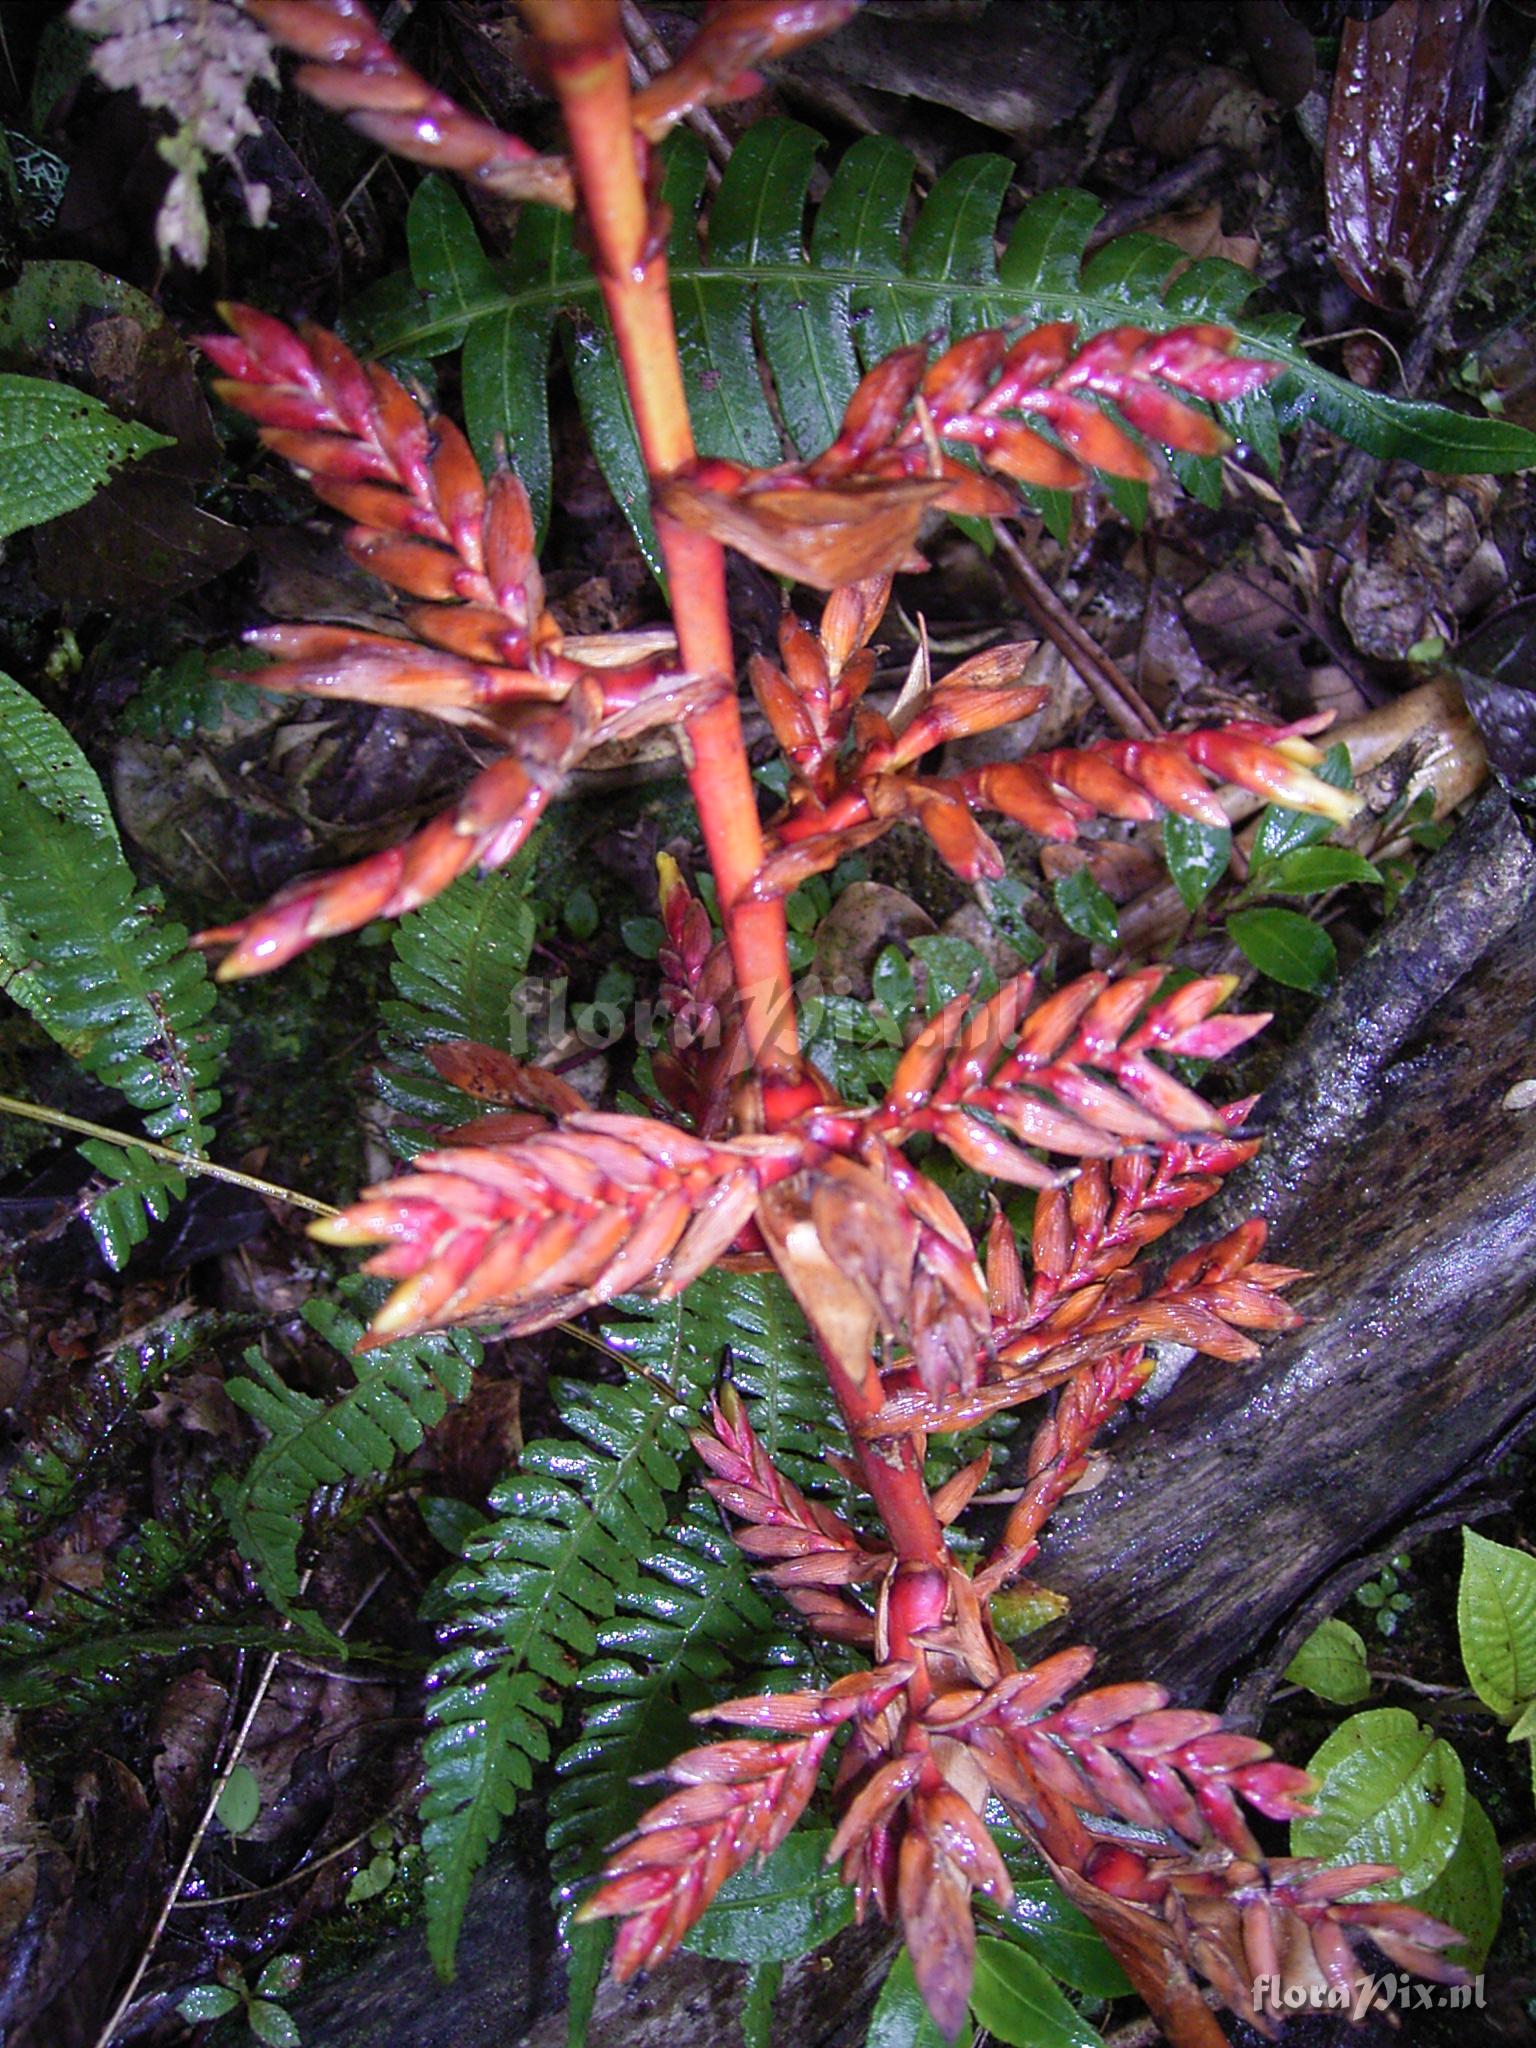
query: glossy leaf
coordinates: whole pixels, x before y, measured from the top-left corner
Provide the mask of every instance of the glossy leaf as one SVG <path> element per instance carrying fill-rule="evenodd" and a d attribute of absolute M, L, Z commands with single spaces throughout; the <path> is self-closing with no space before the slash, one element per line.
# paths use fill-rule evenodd
<path fill-rule="evenodd" d="M 985 1937 L 978 1939 L 970 2008 L 975 2019 L 994 2039 L 1016 2048 L 1099 2048 L 1103 2037 L 1084 2019 L 1038 1962 L 1012 1943 Z"/>
<path fill-rule="evenodd" d="M 753 1965 L 794 1960 L 830 1939 L 853 1919 L 853 1893 L 823 1864 L 832 1831 L 799 1829 L 765 1862 L 744 1868 L 732 1877 L 683 1943 L 697 1953 L 717 1959 Z"/>
<path fill-rule="evenodd" d="M 1451 1951 L 1451 1958 L 1474 1972 L 1482 1967 L 1495 1937 L 1502 1916 L 1504 1880 L 1500 1849 L 1493 1826 L 1480 1802 L 1468 1794 L 1461 1837 L 1449 1863 L 1431 1885 L 1413 1897 L 1414 1906 L 1459 1929 L 1466 1938 L 1465 1951 Z"/>
<path fill-rule="evenodd" d="M 1297 848 L 1252 871 L 1255 884 L 1269 892 L 1284 895 L 1309 896 L 1352 884 L 1382 885 L 1384 879 L 1379 869 L 1351 849 L 1322 845 Z"/>
<path fill-rule="evenodd" d="M 1356 1630 L 1340 1619 L 1328 1618 L 1306 1639 L 1285 1670 L 1285 1679 L 1337 1705 L 1353 1705 L 1367 1697 L 1371 1688 L 1364 1641 Z"/>
<path fill-rule="evenodd" d="M 1163 844 L 1170 875 L 1187 910 L 1194 912 L 1213 890 L 1227 871 L 1232 845 L 1231 828 L 1211 825 L 1170 812 L 1163 819 Z"/>
<path fill-rule="evenodd" d="M 1462 1656 L 1470 1681 L 1482 1702 L 1502 1719 L 1511 1720 L 1536 1694 L 1536 1560 L 1524 1551 L 1490 1541 L 1469 1528 L 1464 1530 L 1464 1561 L 1458 1592 L 1457 1622 Z"/>
<path fill-rule="evenodd" d="M 1320 1782 L 1309 1798 L 1315 1812 L 1291 1823 L 1292 1853 L 1340 1863 L 1395 1864 L 1401 1875 L 1380 1888 L 1380 1896 L 1396 1899 L 1412 1898 L 1438 1877 L 1451 1860 L 1462 1831 L 1466 1800 L 1463 1766 L 1451 1746 L 1401 1708 L 1380 1708 L 1357 1715 L 1338 1728 L 1308 1760 L 1307 1767 Z"/>
<path fill-rule="evenodd" d="M 1055 909 L 1069 929 L 1081 936 L 1105 945 L 1116 945 L 1119 940 L 1118 917 L 1113 901 L 1094 879 L 1087 865 L 1072 870 L 1054 883 L 1052 892 Z"/>
<path fill-rule="evenodd" d="M 1333 942 L 1327 931 L 1298 912 L 1281 909 L 1263 908 L 1235 912 L 1227 921 L 1227 931 L 1247 960 L 1258 970 L 1284 985 L 1315 993 L 1330 985 L 1337 971 L 1337 959 Z"/>
<path fill-rule="evenodd" d="M 1328 118 L 1324 171 L 1329 253 L 1354 291 L 1374 303 L 1398 310 L 1415 305 L 1477 158 L 1485 91 L 1486 37 L 1483 0 L 1409 0 L 1367 21 L 1349 17 L 1343 22 Z"/>
<path fill-rule="evenodd" d="M 176 2009 L 180 2016 L 193 2024 L 216 2020 L 235 2010 L 241 2001 L 233 1988 L 211 1983 L 194 1987 L 178 2001 Z"/>
<path fill-rule="evenodd" d="M 877 2000 L 863 2048 L 955 2048 L 971 2039 L 971 2029 L 965 2026 L 952 2044 L 933 2021 L 918 1989 L 909 1954 L 903 1946 L 896 1956 Z"/>

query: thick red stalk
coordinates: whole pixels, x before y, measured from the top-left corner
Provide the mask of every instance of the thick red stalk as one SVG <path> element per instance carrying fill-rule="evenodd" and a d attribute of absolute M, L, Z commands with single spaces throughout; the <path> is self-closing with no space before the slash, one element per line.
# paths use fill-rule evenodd
<path fill-rule="evenodd" d="M 642 172 L 646 146 L 634 135 L 628 71 L 617 0 L 526 0 L 525 9 L 560 99 L 597 275 L 615 336 L 647 470 L 660 483 L 694 460 L 695 451 L 676 344 L 664 249 L 656 238 Z M 757 1065 L 769 1069 L 792 1064 L 797 1050 L 783 905 L 746 900 L 765 855 L 735 693 L 731 692 L 686 722 L 683 733 L 685 762 L 714 875 L 745 1017 L 746 1040 Z M 658 513 L 656 529 L 670 584 L 681 658 L 692 674 L 734 676 L 722 546 Z"/>
<path fill-rule="evenodd" d="M 644 146 L 633 134 L 629 80 L 616 0 L 525 0 L 524 10 L 538 38 L 562 107 L 582 207 L 649 474 L 658 483 L 684 469 L 695 457 L 670 304 L 664 248 L 656 237 L 642 177 Z M 763 865 L 764 849 L 735 696 L 733 692 L 685 725 L 687 768 L 715 877 L 753 1058 L 762 1069 L 791 1065 L 797 1052 L 782 902 L 751 902 L 747 896 Z M 906 1656 L 912 1632 L 937 1624 L 943 1613 L 933 1610 L 934 1571 L 948 1556 L 913 1439 L 871 1444 L 856 1432 L 883 1400 L 875 1370 L 856 1388 L 822 1344 L 831 1382 L 854 1436 L 861 1473 L 901 1562 L 888 1607 L 893 1656 Z M 657 531 L 670 583 L 681 657 L 691 673 L 734 675 L 722 546 L 711 537 L 682 527 L 658 510 Z M 777 1091 L 769 1090 L 764 1101 L 772 1124 Z"/>

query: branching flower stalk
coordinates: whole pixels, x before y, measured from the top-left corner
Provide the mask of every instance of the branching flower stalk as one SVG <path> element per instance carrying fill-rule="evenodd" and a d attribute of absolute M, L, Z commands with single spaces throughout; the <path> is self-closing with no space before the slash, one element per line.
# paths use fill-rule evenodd
<path fill-rule="evenodd" d="M 1221 1013 L 1236 984 L 1218 975 L 1174 987 L 1160 968 L 1085 976 L 1047 994 L 1021 973 L 983 1002 L 961 994 L 912 1036 L 879 1103 L 847 1103 L 798 1051 L 783 899 L 800 882 L 905 821 L 971 881 L 1004 868 L 976 814 L 1002 813 L 1043 839 L 1071 839 L 1091 818 L 1224 820 L 1214 780 L 1338 820 L 1357 802 L 1313 775 L 1315 727 L 1245 725 L 1065 749 L 943 778 L 923 769 L 942 742 L 1008 725 L 1038 704 L 1018 646 L 979 657 L 880 716 L 865 703 L 875 631 L 930 510 L 1008 517 L 1017 482 L 1077 489 L 1094 473 L 1152 475 L 1147 441 L 1201 455 L 1228 445 L 1208 407 L 1257 390 L 1272 366 L 1237 359 L 1225 328 L 984 330 L 939 352 L 914 343 L 870 367 L 820 456 L 753 471 L 695 449 L 674 330 L 652 146 L 688 109 L 752 89 L 752 63 L 839 25 L 852 0 L 716 0 L 679 63 L 632 99 L 617 0 L 522 0 L 538 64 L 560 101 L 570 160 L 548 159 L 453 108 L 387 50 L 359 0 L 249 0 L 267 32 L 308 59 L 299 81 L 385 142 L 535 203 L 571 204 L 593 259 L 650 479 L 677 647 L 568 644 L 544 604 L 527 497 L 510 466 L 483 481 L 461 433 L 331 336 L 232 307 L 230 335 L 207 340 L 222 392 L 348 521 L 353 556 L 410 600 L 398 636 L 323 625 L 266 628 L 267 687 L 417 707 L 469 727 L 501 751 L 449 812 L 410 841 L 217 932 L 226 976 L 274 967 L 317 939 L 420 904 L 468 869 L 509 859 L 582 753 L 608 737 L 662 721 L 677 727 L 725 928 L 722 948 L 675 862 L 662 861 L 663 983 L 674 1035 L 654 1068 L 680 1119 L 596 1113 L 554 1076 L 481 1047 L 437 1047 L 439 1071 L 500 1110 L 455 1132 L 313 1234 L 332 1245 L 376 1247 L 369 1269 L 395 1282 L 369 1344 L 468 1321 L 529 1333 L 634 1290 L 673 1296 L 715 1263 L 774 1265 L 804 1312 L 848 1432 L 868 1527 L 809 1499 L 776 1470 L 729 1385 L 693 1437 L 707 1485 L 750 1556 L 809 1631 L 863 1653 L 869 1665 L 821 1691 L 736 1699 L 699 1716 L 739 1731 L 675 1759 L 667 1792 L 616 1850 L 580 1917 L 615 1921 L 618 1975 L 660 1964 L 741 1865 L 781 1843 L 834 1767 L 835 1859 L 860 1908 L 900 1919 L 922 1993 L 946 2036 L 963 2024 L 972 1977 L 974 1893 L 1006 1901 L 1011 1881 L 984 1819 L 997 1797 L 1109 1942 L 1179 2048 L 1211 2048 L 1222 2039 L 1195 1977 L 1250 2019 L 1256 1977 L 1358 1986 L 1364 1936 L 1403 1967 L 1445 1977 L 1453 1931 L 1410 1908 L 1348 1899 L 1389 1873 L 1268 1857 L 1245 1815 L 1301 1812 L 1310 1781 L 1252 1740 L 1140 1683 L 1084 1691 L 1094 1655 L 1080 1646 L 1021 1664 L 1002 1619 L 1052 1512 L 1088 1470 L 1098 1436 L 1144 1383 L 1157 1339 L 1236 1359 L 1297 1321 L 1257 1220 L 1152 1272 L 1145 1251 L 1250 1156 L 1245 1101 L 1217 1111 L 1170 1069 L 1231 1054 L 1268 1020 Z M 777 664 L 755 655 L 749 679 L 791 771 L 784 807 L 760 821 L 742 735 L 725 592 L 724 545 L 828 594 L 815 632 L 785 609 Z M 1007 1522 L 974 1569 L 947 1539 L 989 1471 L 985 1450 L 936 1488 L 924 1476 L 929 1439 L 1044 1401 Z M 1035 1196 L 1027 1255 L 995 1206 L 984 1254 L 912 1145 Z"/>

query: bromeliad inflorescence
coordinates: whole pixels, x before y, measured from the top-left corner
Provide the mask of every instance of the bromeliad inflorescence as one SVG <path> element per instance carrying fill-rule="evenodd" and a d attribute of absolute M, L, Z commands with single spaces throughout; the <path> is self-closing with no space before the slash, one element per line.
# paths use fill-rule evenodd
<path fill-rule="evenodd" d="M 834 1857 L 861 1907 L 900 1919 L 922 1994 L 946 2035 L 964 2021 L 974 1946 L 972 1895 L 1006 1899 L 1010 1881 L 985 1816 L 1001 1800 L 1184 2048 L 1221 2039 L 1195 1977 L 1251 2019 L 1253 1979 L 1278 1973 L 1354 1987 L 1364 1936 L 1404 1967 L 1442 1976 L 1453 1931 L 1404 1906 L 1343 1902 L 1383 1869 L 1329 1870 L 1267 1855 L 1244 1813 L 1295 1814 L 1308 1782 L 1254 1741 L 1140 1683 L 1084 1691 L 1093 1653 L 1073 1647 L 1021 1666 L 992 1604 L 1036 1559 L 1041 1530 L 1149 1369 L 1148 1344 L 1167 1337 L 1223 1359 L 1298 1321 L 1256 1221 L 1152 1274 L 1142 1254 L 1251 1155 L 1243 1102 L 1215 1110 L 1170 1068 L 1231 1053 L 1267 1020 L 1220 1014 L 1232 981 L 1093 973 L 1045 995 L 1023 974 L 983 1002 L 960 995 L 914 1035 L 878 1103 L 850 1105 L 799 1054 L 782 899 L 800 882 L 906 820 L 967 880 L 1003 870 L 979 812 L 1064 840 L 1093 818 L 1223 821 L 1215 780 L 1339 820 L 1356 800 L 1313 776 L 1315 726 L 1239 725 L 1054 751 L 943 776 L 923 769 L 943 741 L 1008 725 L 1039 705 L 1022 647 L 996 649 L 909 693 L 888 716 L 868 706 L 873 637 L 930 512 L 1009 517 L 1018 482 L 1057 489 L 1155 472 L 1147 441 L 1206 456 L 1229 445 L 1209 407 L 1257 390 L 1272 367 L 1238 358 L 1225 328 L 987 329 L 939 350 L 914 342 L 868 370 L 831 445 L 813 459 L 755 471 L 694 448 L 668 299 L 666 237 L 650 184 L 653 144 L 689 107 L 751 89 L 753 63 L 838 25 L 850 0 L 722 0 L 676 66 L 632 99 L 616 0 L 524 0 L 535 56 L 565 115 L 569 156 L 548 158 L 453 107 L 390 53 L 358 0 L 251 0 L 251 13 L 307 60 L 298 81 L 384 143 L 528 202 L 577 207 L 650 476 L 676 642 L 568 643 L 544 602 L 527 499 L 511 466 L 484 481 L 461 433 L 330 335 L 238 307 L 206 349 L 223 374 L 217 388 L 350 524 L 352 554 L 406 599 L 399 634 L 320 625 L 265 628 L 266 687 L 410 706 L 468 726 L 498 752 L 443 819 L 351 871 L 298 884 L 265 911 L 216 933 L 226 976 L 273 968 L 316 940 L 422 903 L 462 873 L 508 860 L 587 749 L 645 725 L 677 726 L 725 927 L 722 944 L 674 862 L 663 864 L 664 978 L 673 1034 L 654 1071 L 682 1120 L 594 1112 L 554 1077 L 492 1053 L 443 1047 L 439 1058 L 503 1114 L 456 1132 L 315 1233 L 331 1243 L 379 1245 L 370 1269 L 396 1283 L 369 1341 L 470 1321 L 532 1332 L 626 1292 L 676 1293 L 716 1261 L 774 1265 L 802 1307 L 848 1430 L 864 1522 L 810 1499 L 775 1468 L 728 1384 L 693 1438 L 706 1483 L 743 1548 L 806 1629 L 868 1662 L 824 1689 L 733 1700 L 699 1716 L 745 1732 L 684 1753 L 580 1914 L 616 1922 L 619 1975 L 661 1963 L 736 1869 L 782 1842 L 833 1767 Z M 750 682 L 790 768 L 783 808 L 760 820 L 742 738 L 723 575 L 725 544 L 827 594 L 818 631 L 784 610 L 777 663 L 753 656 Z M 1043 1399 L 1018 1489 L 988 1552 L 960 1553 L 949 1540 L 989 1469 L 985 1451 L 936 1488 L 924 1476 L 929 1439 Z M 935 1143 L 974 1173 L 1033 1195 L 1027 1247 L 995 1204 L 984 1248 L 921 1160 Z"/>

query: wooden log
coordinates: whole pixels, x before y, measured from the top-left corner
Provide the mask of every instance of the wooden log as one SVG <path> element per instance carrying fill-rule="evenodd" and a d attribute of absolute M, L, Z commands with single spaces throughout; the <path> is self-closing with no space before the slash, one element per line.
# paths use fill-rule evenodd
<path fill-rule="evenodd" d="M 1536 856 L 1501 793 L 1493 792 L 1415 882 L 1396 915 L 1323 1007 L 1256 1112 L 1266 1151 L 1209 1210 L 1193 1216 L 1178 1242 L 1188 1246 L 1255 1212 L 1269 1219 L 1273 1256 L 1313 1271 L 1293 1297 L 1313 1320 L 1246 1366 L 1199 1360 L 1115 1442 L 1108 1479 L 1057 1517 L 1039 1576 L 1071 1597 L 1070 1636 L 1100 1648 L 1100 1676 L 1154 1676 L 1192 1705 L 1253 1654 L 1284 1649 L 1276 1634 L 1332 1576 L 1426 1516 L 1536 1412 L 1536 1108 L 1510 1092 L 1536 1076 Z"/>

